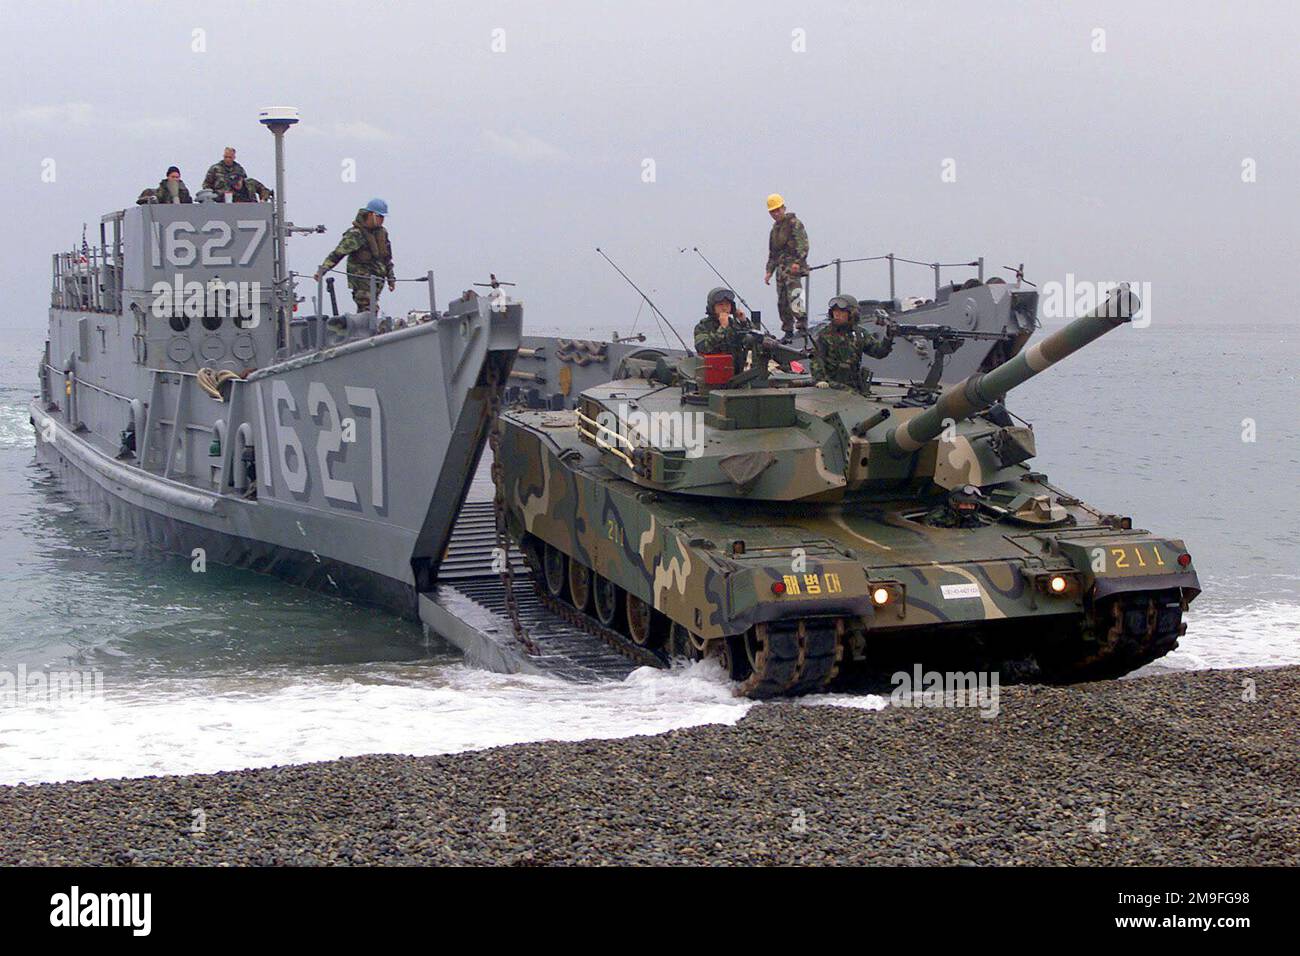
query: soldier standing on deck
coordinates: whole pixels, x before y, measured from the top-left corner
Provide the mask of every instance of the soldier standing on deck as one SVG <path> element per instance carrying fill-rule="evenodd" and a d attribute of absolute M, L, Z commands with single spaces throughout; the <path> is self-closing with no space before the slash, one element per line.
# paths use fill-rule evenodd
<path fill-rule="evenodd" d="M 769 237 L 769 253 L 764 282 L 769 285 L 774 274 L 778 283 L 778 309 L 783 331 L 782 344 L 791 344 L 796 329 L 801 335 L 807 335 L 807 313 L 804 301 L 802 280 L 808 269 L 807 259 L 809 244 L 806 229 L 793 213 L 786 210 L 784 198 L 774 193 L 767 197 L 767 208 L 774 222 Z"/>
<path fill-rule="evenodd" d="M 315 274 L 314 279 L 319 282 L 324 273 L 335 266 L 342 258 L 347 257 L 346 269 L 348 284 L 358 310 L 364 312 L 377 307 L 382 284 L 386 279 L 389 291 L 396 290 L 391 243 L 383 223 L 389 208 L 384 200 L 376 198 L 359 210 L 352 226 L 344 234 L 339 244 L 325 259 Z M 374 280 L 374 302 L 371 301 L 372 276 Z"/>
<path fill-rule="evenodd" d="M 876 358 L 884 358 L 892 351 L 895 329 L 893 322 L 886 326 L 886 333 L 883 340 L 858 328 L 860 305 L 852 295 L 837 295 L 827 304 L 831 322 L 817 335 L 812 360 L 812 374 L 818 388 L 832 387 L 865 392 L 867 379 L 863 375 L 862 362 L 864 354 Z"/>
<path fill-rule="evenodd" d="M 236 178 L 245 179 L 247 174 L 244 169 L 236 160 L 236 152 L 235 148 L 227 146 L 224 151 L 222 160 L 214 164 L 209 168 L 202 184 L 202 188 L 221 194 L 224 202 L 224 194 L 233 191 L 233 183 Z"/>

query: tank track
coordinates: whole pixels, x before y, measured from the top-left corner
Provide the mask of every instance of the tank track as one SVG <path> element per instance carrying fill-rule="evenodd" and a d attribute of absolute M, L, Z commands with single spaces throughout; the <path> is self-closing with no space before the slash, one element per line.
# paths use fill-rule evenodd
<path fill-rule="evenodd" d="M 738 693 L 757 699 L 802 695 L 825 690 L 838 674 L 844 651 L 844 625 L 842 620 L 828 618 L 775 621 L 756 625 L 751 635 L 727 639 L 728 670 L 733 678 L 739 680 Z"/>
<path fill-rule="evenodd" d="M 1092 615 L 1082 623 L 1078 634 L 1058 641 L 1036 656 L 1042 678 L 1050 683 L 1066 683 L 1117 678 L 1148 664 L 1173 650 L 1186 629 L 1182 619 L 1185 604 L 1176 590 L 1121 595 L 1099 604 Z"/>
<path fill-rule="evenodd" d="M 1028 661 L 989 661 L 987 665 L 1004 671 L 1017 664 L 1026 670 L 1022 678 L 1060 684 L 1119 678 L 1171 652 L 1186 629 L 1181 616 L 1186 607 L 1177 590 L 1120 595 L 1101 602 L 1069 632 L 1060 634 Z M 722 640 L 722 664 L 741 695 L 761 700 L 827 691 L 839 675 L 846 652 L 846 627 L 843 618 L 805 618 L 756 624 L 749 633 Z M 596 638 L 635 664 L 664 668 L 671 666 L 674 655 L 699 660 L 699 652 L 671 637 L 658 649 L 643 645 L 549 592 L 539 567 L 531 576 L 539 600 L 552 614 Z"/>
<path fill-rule="evenodd" d="M 743 638 L 728 639 L 723 664 L 737 682 L 737 694 L 759 699 L 823 692 L 838 674 L 844 651 L 844 624 L 842 620 L 830 618 L 777 622 L 755 626 L 755 634 L 761 647 L 752 662 L 744 649 Z M 694 658 L 688 648 L 675 648 L 670 640 L 663 649 L 654 649 L 637 644 L 627 636 L 551 594 L 538 574 L 533 574 L 533 585 L 540 602 L 557 617 L 595 637 L 634 663 L 662 668 L 670 667 L 675 651 Z"/>

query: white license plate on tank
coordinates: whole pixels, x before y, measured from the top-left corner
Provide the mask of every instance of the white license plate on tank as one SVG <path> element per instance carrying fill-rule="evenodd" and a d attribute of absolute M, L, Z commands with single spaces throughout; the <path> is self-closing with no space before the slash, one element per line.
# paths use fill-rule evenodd
<path fill-rule="evenodd" d="M 982 596 L 979 585 L 974 583 L 941 585 L 941 592 L 944 600 L 963 599 L 978 599 Z"/>

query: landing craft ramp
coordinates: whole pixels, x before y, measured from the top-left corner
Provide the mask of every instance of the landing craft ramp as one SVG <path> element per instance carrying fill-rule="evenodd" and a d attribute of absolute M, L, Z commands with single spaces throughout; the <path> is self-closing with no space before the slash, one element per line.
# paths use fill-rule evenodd
<path fill-rule="evenodd" d="M 420 596 L 419 613 L 425 627 L 462 650 L 468 663 L 497 672 L 551 675 L 582 682 L 623 679 L 642 663 L 628 658 L 600 642 L 590 634 L 561 620 L 542 605 L 528 580 L 528 570 L 518 552 L 511 550 L 521 624 L 541 653 L 531 655 L 514 638 L 499 574 L 492 570 L 492 553 L 496 540 L 492 501 L 468 501 L 459 515 L 434 589 Z"/>

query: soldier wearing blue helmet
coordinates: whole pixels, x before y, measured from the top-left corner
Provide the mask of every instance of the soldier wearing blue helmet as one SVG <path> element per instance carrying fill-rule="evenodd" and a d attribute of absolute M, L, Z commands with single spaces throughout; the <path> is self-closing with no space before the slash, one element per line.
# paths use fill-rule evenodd
<path fill-rule="evenodd" d="M 377 307 L 382 285 L 386 281 L 390 292 L 396 288 L 391 245 L 387 231 L 383 224 L 388 212 L 387 202 L 375 197 L 359 210 L 352 226 L 344 234 L 339 244 L 324 260 L 315 275 L 316 281 L 343 258 L 347 258 L 346 274 L 349 288 L 359 311 L 367 311 Z M 371 299 L 372 276 L 374 281 L 374 300 Z"/>

